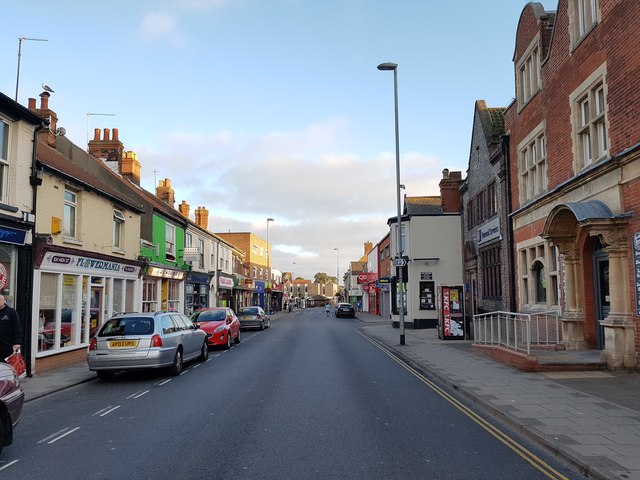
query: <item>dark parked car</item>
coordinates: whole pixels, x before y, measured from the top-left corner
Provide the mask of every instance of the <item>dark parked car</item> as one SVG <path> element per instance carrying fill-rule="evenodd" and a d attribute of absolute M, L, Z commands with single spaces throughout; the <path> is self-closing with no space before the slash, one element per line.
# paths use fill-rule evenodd
<path fill-rule="evenodd" d="M 271 326 L 271 322 L 270 318 L 261 307 L 258 306 L 242 307 L 237 315 L 242 329 L 256 328 L 262 330 Z"/>
<path fill-rule="evenodd" d="M 20 418 L 24 402 L 24 394 L 15 371 L 10 365 L 4 363 L 0 363 L 0 453 L 4 446 L 11 445 L 13 438 L 13 431 Z"/>
<path fill-rule="evenodd" d="M 349 303 L 339 303 L 335 309 L 335 317 L 346 317 L 355 318 L 356 316 L 355 310 L 353 306 Z"/>
<path fill-rule="evenodd" d="M 176 312 L 149 312 L 147 313 L 128 313 L 117 315 L 108 320 L 91 340 L 87 357 L 89 369 L 96 372 L 100 378 L 109 379 L 117 370 L 126 370 L 160 368 L 168 368 L 171 374 L 179 376 L 183 367 L 183 363 L 196 358 L 204 362 L 208 357 L 207 333 L 195 326 L 189 318 Z"/>

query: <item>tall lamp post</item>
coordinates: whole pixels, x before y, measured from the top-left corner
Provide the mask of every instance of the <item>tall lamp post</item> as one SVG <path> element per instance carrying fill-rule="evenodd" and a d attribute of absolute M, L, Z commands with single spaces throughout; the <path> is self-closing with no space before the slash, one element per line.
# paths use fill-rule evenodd
<path fill-rule="evenodd" d="M 276 221 L 272 218 L 267 218 L 266 223 L 267 221 L 266 228 L 266 240 L 267 246 L 266 250 L 267 260 L 267 270 L 268 282 L 271 283 L 272 278 L 271 274 L 270 265 L 270 257 L 269 232 L 269 222 Z M 267 312 L 271 311 L 271 293 L 267 297 Z M 271 285 L 271 290 L 273 287 Z"/>
<path fill-rule="evenodd" d="M 339 293 L 339 248 L 334 248 L 334 249 L 336 252 L 337 257 L 336 266 L 336 288 L 338 295 Z"/>
<path fill-rule="evenodd" d="M 395 264 L 397 268 L 399 294 L 397 304 L 398 302 L 400 337 L 400 345 L 405 345 L 404 305 L 404 283 L 402 271 L 405 261 L 402 256 L 401 247 L 401 200 L 399 139 L 398 102 L 398 88 L 397 73 L 398 65 L 394 63 L 388 62 L 377 65 L 377 69 L 383 71 L 393 71 L 394 77 L 394 98 L 395 120 L 395 139 L 396 161 L 396 180 L 397 202 L 396 248 Z"/>

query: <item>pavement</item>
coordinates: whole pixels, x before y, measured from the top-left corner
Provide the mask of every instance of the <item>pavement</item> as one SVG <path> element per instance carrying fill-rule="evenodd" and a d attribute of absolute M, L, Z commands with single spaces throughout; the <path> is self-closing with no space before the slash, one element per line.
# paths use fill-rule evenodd
<path fill-rule="evenodd" d="M 560 458 L 572 464 L 587 477 L 599 479 L 640 480 L 640 372 L 566 371 L 542 373 L 524 372 L 503 364 L 473 349 L 471 341 L 438 339 L 436 330 L 405 330 L 405 345 L 400 345 L 399 328 L 392 328 L 391 321 L 366 313 L 358 313 L 359 330 L 373 340 L 378 342 L 428 378 L 456 395 L 463 395 L 467 400 L 529 438 Z M 27 403 L 65 388 L 96 379 L 95 373 L 89 371 L 83 362 L 21 380 Z"/>

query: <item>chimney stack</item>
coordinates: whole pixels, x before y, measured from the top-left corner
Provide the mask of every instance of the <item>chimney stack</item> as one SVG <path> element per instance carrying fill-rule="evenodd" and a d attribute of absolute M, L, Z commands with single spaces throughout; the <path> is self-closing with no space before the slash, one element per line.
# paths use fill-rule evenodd
<path fill-rule="evenodd" d="M 175 201 L 175 192 L 171 186 L 171 182 L 169 178 L 159 181 L 159 184 L 156 188 L 156 196 L 162 201 L 174 209 Z"/>
<path fill-rule="evenodd" d="M 41 101 L 40 108 L 36 108 L 36 101 L 33 97 L 28 99 L 28 103 L 29 109 L 42 118 L 49 121 L 49 128 L 41 131 L 39 135 L 46 138 L 47 144 L 55 148 L 55 141 L 56 137 L 54 132 L 56 131 L 58 118 L 55 112 L 49 108 L 49 101 L 50 93 L 45 91 L 40 94 Z"/>
<path fill-rule="evenodd" d="M 195 216 L 196 224 L 202 228 L 206 230 L 208 230 L 208 218 L 209 214 L 208 210 L 204 207 L 203 206 L 199 206 L 196 210 L 195 212 Z"/>
<path fill-rule="evenodd" d="M 122 159 L 120 166 L 120 174 L 127 179 L 136 185 L 140 186 L 141 165 L 137 158 L 137 154 L 132 151 L 123 152 Z M 114 137 L 117 141 L 118 130 L 114 128 Z"/>
<path fill-rule="evenodd" d="M 446 167 L 443 171 L 443 177 L 439 184 L 440 189 L 441 205 L 443 212 L 448 213 L 457 213 L 461 212 L 462 204 L 461 206 L 462 200 L 460 192 L 460 186 L 462 182 L 462 175 L 460 171 L 454 171 L 450 172 Z"/>
<path fill-rule="evenodd" d="M 368 241 L 364 243 L 364 251 L 365 255 L 368 255 L 373 249 L 373 243 L 369 241 Z"/>
<path fill-rule="evenodd" d="M 93 156 L 105 162 L 113 170 L 124 175 L 122 171 L 122 158 L 124 149 L 124 145 L 120 142 L 116 133 L 117 129 L 114 129 L 114 137 L 112 140 L 110 129 L 106 128 L 103 131 L 103 138 L 100 137 L 100 129 L 95 128 L 94 131 L 94 138 L 88 142 L 88 153 Z"/>
<path fill-rule="evenodd" d="M 185 202 L 187 201 L 183 200 L 182 201 L 182 202 L 178 207 L 179 212 L 184 216 L 188 218 L 189 217 L 190 209 L 190 205 Z"/>

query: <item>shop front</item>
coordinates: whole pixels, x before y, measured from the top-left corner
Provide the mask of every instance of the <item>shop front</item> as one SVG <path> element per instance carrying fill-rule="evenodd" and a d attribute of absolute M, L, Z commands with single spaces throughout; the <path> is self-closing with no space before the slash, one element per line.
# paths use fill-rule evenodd
<path fill-rule="evenodd" d="M 146 272 L 143 278 L 142 311 L 146 312 L 159 311 L 181 311 L 184 304 L 184 299 L 186 271 L 160 264 L 152 264 L 147 266 Z"/>
<path fill-rule="evenodd" d="M 94 254 L 90 256 L 77 252 L 72 253 L 67 250 L 48 249 L 38 256 L 34 272 L 34 285 L 32 297 L 33 310 L 31 318 L 32 330 L 31 341 L 32 361 L 38 370 L 41 366 L 45 371 L 52 363 L 61 364 L 60 359 L 48 360 L 54 355 L 68 353 L 75 358 L 79 349 L 82 355 L 92 336 L 106 319 L 119 312 L 139 310 L 141 301 L 141 281 L 140 276 L 142 263 Z"/>
<path fill-rule="evenodd" d="M 211 306 L 210 301 L 210 286 L 213 276 L 205 273 L 192 271 L 187 274 L 185 285 L 186 285 L 185 300 L 186 313 L 189 314 L 200 308 Z"/>
<path fill-rule="evenodd" d="M 256 280 L 254 283 L 254 288 L 251 305 L 258 306 L 265 308 L 265 282 Z"/>
<path fill-rule="evenodd" d="M 30 353 L 29 346 L 29 320 L 32 315 L 31 305 L 32 283 L 32 252 L 30 226 L 15 221 L 0 219 L 0 292 L 5 298 L 8 305 L 15 309 L 21 322 L 25 342 L 24 349 L 25 357 L 29 359 Z"/>
<path fill-rule="evenodd" d="M 254 292 L 254 282 L 252 278 L 246 278 L 240 275 L 234 274 L 233 306 L 232 307 L 237 313 L 242 307 L 251 305 L 253 290 Z"/>
<path fill-rule="evenodd" d="M 234 281 L 233 276 L 225 273 L 219 272 L 218 277 L 218 290 L 217 288 L 218 295 L 217 306 L 224 307 L 229 307 L 233 308 L 231 300 L 232 300 L 232 293 L 234 286 Z"/>

